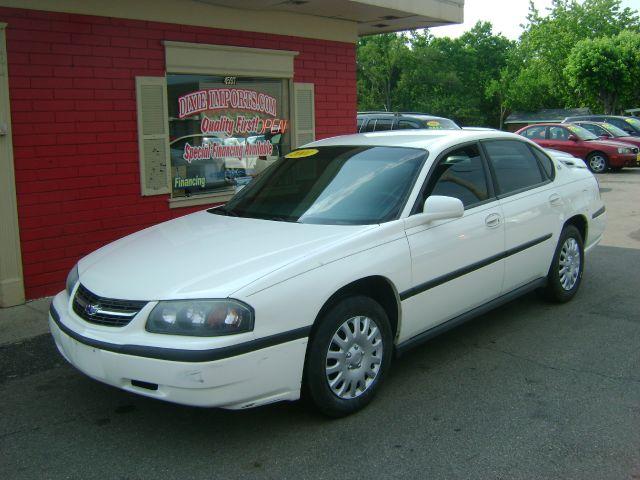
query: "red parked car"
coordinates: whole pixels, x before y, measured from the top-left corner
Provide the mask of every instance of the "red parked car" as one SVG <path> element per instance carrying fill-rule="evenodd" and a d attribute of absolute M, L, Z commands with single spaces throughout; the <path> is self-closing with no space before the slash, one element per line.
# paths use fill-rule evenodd
<path fill-rule="evenodd" d="M 640 165 L 640 156 L 638 147 L 618 141 L 601 139 L 582 127 L 572 124 L 547 123 L 533 125 L 519 129 L 517 133 L 535 142 L 545 148 L 551 148 L 569 153 L 584 160 L 590 170 L 595 173 L 603 173 L 610 169 L 617 170 L 627 167 Z"/>
<path fill-rule="evenodd" d="M 605 122 L 581 121 L 569 122 L 584 128 L 600 138 L 601 139 L 611 139 L 615 141 L 623 142 L 634 146 L 640 148 L 640 136 L 632 136 L 627 132 L 616 126 Z"/>

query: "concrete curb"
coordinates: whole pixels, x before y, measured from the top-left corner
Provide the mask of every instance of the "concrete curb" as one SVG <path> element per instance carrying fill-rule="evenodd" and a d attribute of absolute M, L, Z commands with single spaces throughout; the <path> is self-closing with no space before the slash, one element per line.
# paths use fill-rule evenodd
<path fill-rule="evenodd" d="M 30 301 L 22 305 L 0 309 L 0 346 L 14 343 L 29 339 L 42 334 L 48 333 L 48 311 L 52 297 L 46 297 L 44 298 Z"/>

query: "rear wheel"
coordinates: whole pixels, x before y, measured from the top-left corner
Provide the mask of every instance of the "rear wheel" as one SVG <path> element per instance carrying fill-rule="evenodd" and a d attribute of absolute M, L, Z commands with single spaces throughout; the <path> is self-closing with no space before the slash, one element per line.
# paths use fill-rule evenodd
<path fill-rule="evenodd" d="M 603 173 L 607 171 L 609 167 L 608 157 L 604 153 L 600 152 L 593 152 L 587 156 L 587 165 L 590 170 L 594 173 Z"/>
<path fill-rule="evenodd" d="M 584 266 L 584 250 L 582 237 L 578 229 L 572 225 L 566 225 L 562 231 L 558 243 L 547 278 L 546 296 L 551 300 L 558 302 L 566 302 L 572 299 L 578 290 L 581 282 Z"/>
<path fill-rule="evenodd" d="M 393 339 L 389 321 L 385 311 L 377 302 L 367 296 L 353 296 L 342 299 L 320 319 L 318 326 L 310 341 L 306 362 L 304 380 L 304 393 L 320 411 L 329 416 L 340 417 L 353 413 L 363 408 L 372 400 L 388 369 L 391 360 Z"/>

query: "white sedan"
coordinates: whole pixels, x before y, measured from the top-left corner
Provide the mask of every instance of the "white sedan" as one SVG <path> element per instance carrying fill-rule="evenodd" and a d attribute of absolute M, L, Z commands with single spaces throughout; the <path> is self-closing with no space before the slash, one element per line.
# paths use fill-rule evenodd
<path fill-rule="evenodd" d="M 322 412 L 336 417 L 364 408 L 380 387 L 394 356 L 481 313 L 532 290 L 541 288 L 553 301 L 570 301 L 580 286 L 586 253 L 600 241 L 605 225 L 605 210 L 595 178 L 588 170 L 563 164 L 520 135 L 491 131 L 406 131 L 336 137 L 312 143 L 276 162 L 226 204 L 151 227 L 110 244 L 81 259 L 68 276 L 66 289 L 54 297 L 50 311 L 50 329 L 60 352 L 71 364 L 95 379 L 137 394 L 183 404 L 238 409 L 307 396 Z"/>

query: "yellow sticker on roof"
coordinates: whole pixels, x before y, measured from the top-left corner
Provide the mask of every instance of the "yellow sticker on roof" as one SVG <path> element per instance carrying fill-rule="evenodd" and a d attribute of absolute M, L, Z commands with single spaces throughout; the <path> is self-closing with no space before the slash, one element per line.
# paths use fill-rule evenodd
<path fill-rule="evenodd" d="M 285 154 L 285 158 L 302 158 L 312 156 L 320 152 L 316 149 L 300 149 L 302 150 L 297 150 L 293 151 L 286 155 Z"/>
<path fill-rule="evenodd" d="M 440 126 L 440 122 L 435 120 L 431 120 L 431 121 L 426 122 L 426 125 L 433 128 L 436 128 Z"/>

